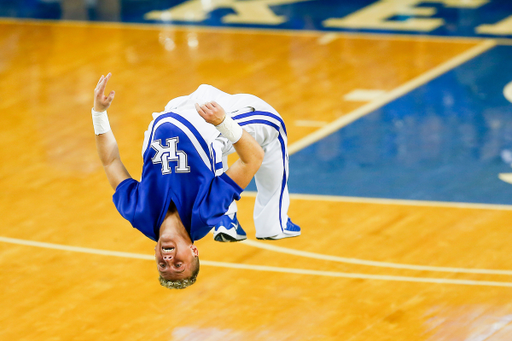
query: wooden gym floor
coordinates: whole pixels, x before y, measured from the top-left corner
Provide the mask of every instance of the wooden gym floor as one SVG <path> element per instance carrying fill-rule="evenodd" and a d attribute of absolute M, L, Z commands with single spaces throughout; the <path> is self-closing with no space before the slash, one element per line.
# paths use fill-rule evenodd
<path fill-rule="evenodd" d="M 192 92 L 201 83 L 212 84 L 229 93 L 246 92 L 262 97 L 282 113 L 288 128 L 292 154 L 371 111 L 370 102 L 342 100 L 351 90 L 379 88 L 387 92 L 389 101 L 494 46 L 492 41 L 477 39 L 452 39 L 317 33 L 185 28 L 181 27 L 23 22 L 5 20 L 0 23 L 0 188 L 0 340 L 396 340 L 510 340 L 512 336 L 512 260 L 510 250 L 512 212 L 509 206 L 462 205 L 376 200 L 351 200 L 342 197 L 292 194 L 290 217 L 304 229 L 301 237 L 275 242 L 256 242 L 252 220 L 253 192 L 245 193 L 239 205 L 239 218 L 250 239 L 246 243 L 218 244 L 209 236 L 197 242 L 203 266 L 197 283 L 184 291 L 171 291 L 159 286 L 152 254 L 154 245 L 122 219 L 111 202 L 111 192 L 96 154 L 90 112 L 94 87 L 101 74 L 114 73 L 108 87 L 117 93 L 109 114 L 124 162 L 134 178 L 140 177 L 142 137 L 154 111 L 161 111 L 169 99 Z"/>

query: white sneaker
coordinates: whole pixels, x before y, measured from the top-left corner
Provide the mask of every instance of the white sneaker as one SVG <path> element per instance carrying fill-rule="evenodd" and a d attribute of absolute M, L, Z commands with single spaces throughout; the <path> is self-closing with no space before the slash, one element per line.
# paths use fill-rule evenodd
<path fill-rule="evenodd" d="M 246 233 L 239 224 L 236 213 L 235 214 L 232 220 L 228 215 L 224 215 L 219 223 L 215 227 L 213 235 L 215 241 L 222 242 L 235 242 L 242 241 L 247 239 Z"/>

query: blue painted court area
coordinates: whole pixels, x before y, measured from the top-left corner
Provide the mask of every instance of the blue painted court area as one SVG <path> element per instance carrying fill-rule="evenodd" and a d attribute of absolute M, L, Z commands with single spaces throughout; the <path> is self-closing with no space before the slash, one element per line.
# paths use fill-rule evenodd
<path fill-rule="evenodd" d="M 290 161 L 291 168 L 289 185 L 291 192 L 298 193 L 385 198 L 504 204 L 512 204 L 512 185 L 499 180 L 498 174 L 512 171 L 512 103 L 508 102 L 503 93 L 505 86 L 512 81 L 512 46 L 498 46 L 459 67 L 345 127 L 328 137 L 291 156 Z"/>

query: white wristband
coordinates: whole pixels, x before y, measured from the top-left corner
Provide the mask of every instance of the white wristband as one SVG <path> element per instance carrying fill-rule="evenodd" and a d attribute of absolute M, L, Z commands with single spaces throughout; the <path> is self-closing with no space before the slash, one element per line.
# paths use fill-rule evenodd
<path fill-rule="evenodd" d="M 242 136 L 243 132 L 243 131 L 240 125 L 234 121 L 231 117 L 226 115 L 222 123 L 216 126 L 215 126 L 220 133 L 230 141 L 234 143 L 238 142 Z"/>
<path fill-rule="evenodd" d="M 107 113 L 106 111 L 100 112 L 95 111 L 93 107 L 92 112 L 92 117 L 95 134 L 98 135 L 103 134 L 111 130 L 109 122 Z"/>

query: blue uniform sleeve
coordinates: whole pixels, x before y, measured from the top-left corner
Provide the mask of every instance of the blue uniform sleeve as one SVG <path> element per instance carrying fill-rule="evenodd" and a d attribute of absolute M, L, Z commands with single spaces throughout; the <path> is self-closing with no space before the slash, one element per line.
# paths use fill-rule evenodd
<path fill-rule="evenodd" d="M 115 192 L 113 196 L 113 200 L 116 207 L 120 214 L 127 220 L 131 223 L 133 222 L 133 217 L 137 203 L 137 195 L 138 181 L 130 178 L 121 182 L 117 187 Z"/>
<path fill-rule="evenodd" d="M 155 241 L 158 239 L 158 231 L 155 230 L 154 215 L 150 214 L 150 212 L 141 214 L 147 205 L 147 198 L 140 195 L 140 183 L 131 178 L 125 180 L 118 185 L 115 193 L 113 196 L 113 201 L 117 209 L 122 216 L 131 223 L 132 226 L 140 231 L 149 238 Z"/>
<path fill-rule="evenodd" d="M 233 200 L 239 200 L 243 189 L 239 186 L 227 175 L 224 173 L 221 175 L 214 178 L 209 187 L 204 200 L 199 204 L 199 215 L 205 224 L 209 226 L 215 226 L 218 221 L 224 214 L 231 204 Z M 222 206 L 222 210 L 218 208 Z"/>

